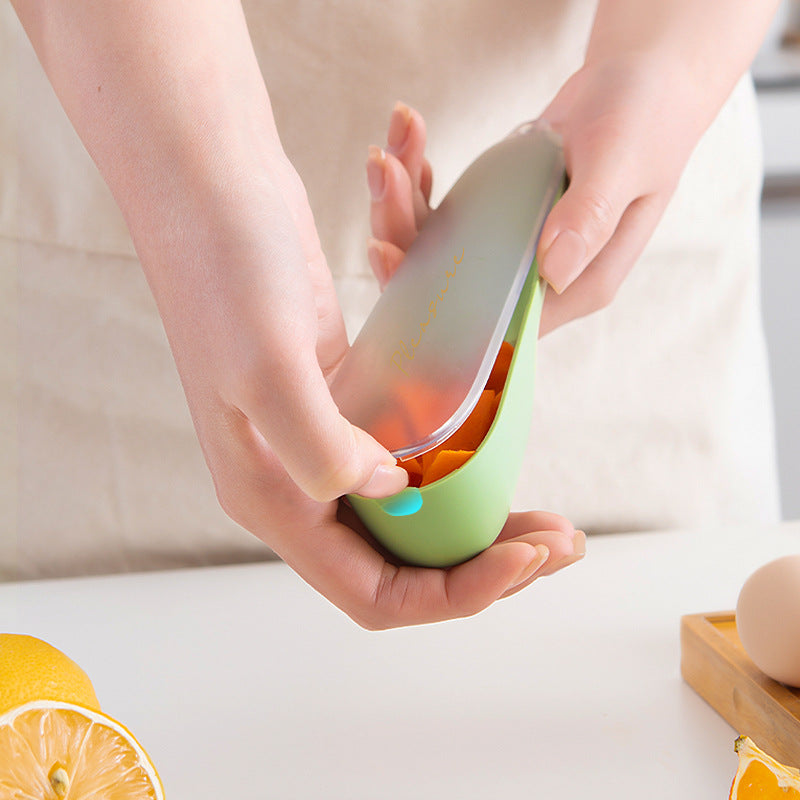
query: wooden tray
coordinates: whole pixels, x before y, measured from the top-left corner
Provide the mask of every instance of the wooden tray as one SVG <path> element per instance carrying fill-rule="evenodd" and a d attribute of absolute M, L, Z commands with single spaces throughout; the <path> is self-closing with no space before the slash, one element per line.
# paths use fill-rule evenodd
<path fill-rule="evenodd" d="M 686 682 L 722 716 L 739 734 L 748 735 L 761 749 L 788 766 L 800 767 L 800 689 L 790 688 L 767 677 L 752 662 L 742 646 L 736 629 L 735 612 L 729 611 L 684 616 L 681 621 L 681 673 Z"/>

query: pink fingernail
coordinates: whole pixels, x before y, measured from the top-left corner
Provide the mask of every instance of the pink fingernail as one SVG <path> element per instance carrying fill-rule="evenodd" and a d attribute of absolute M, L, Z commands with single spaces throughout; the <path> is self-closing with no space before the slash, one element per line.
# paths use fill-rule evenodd
<path fill-rule="evenodd" d="M 396 155 L 402 150 L 408 137 L 410 126 L 411 112 L 409 108 L 401 102 L 397 102 L 394 108 L 391 119 L 387 137 L 388 149 Z"/>
<path fill-rule="evenodd" d="M 585 534 L 581 531 L 576 531 L 575 537 L 573 543 L 573 553 L 560 559 L 549 567 L 548 574 L 557 571 L 573 564 L 581 560 L 585 557 L 586 549 L 586 539 Z"/>
<path fill-rule="evenodd" d="M 570 228 L 560 232 L 545 254 L 542 262 L 541 269 L 543 276 L 559 295 L 575 280 L 583 268 L 587 253 L 587 246 L 582 236 Z"/>
<path fill-rule="evenodd" d="M 368 259 L 379 283 L 381 290 L 383 290 L 388 281 L 386 266 L 384 262 L 381 244 L 379 240 L 370 237 L 367 241 L 367 251 Z"/>
<path fill-rule="evenodd" d="M 408 485 L 408 473 L 402 468 L 397 466 L 379 465 L 374 471 L 370 478 L 356 493 L 364 497 L 381 498 L 390 496 L 399 492 Z"/>
<path fill-rule="evenodd" d="M 386 189 L 385 170 L 386 165 L 385 154 L 383 150 L 374 145 L 369 147 L 369 156 L 367 164 L 367 180 L 371 197 L 374 202 L 380 201 L 383 197 Z"/>
<path fill-rule="evenodd" d="M 510 590 L 524 582 L 537 572 L 548 560 L 550 553 L 549 548 L 541 543 L 534 546 L 536 554 L 526 566 L 510 584 L 506 591 Z"/>

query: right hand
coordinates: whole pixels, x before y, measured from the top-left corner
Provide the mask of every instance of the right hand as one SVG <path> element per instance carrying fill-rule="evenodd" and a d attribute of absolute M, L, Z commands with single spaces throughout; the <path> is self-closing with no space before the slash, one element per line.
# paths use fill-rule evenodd
<path fill-rule="evenodd" d="M 339 412 L 329 393 L 329 384 L 349 346 L 333 284 L 320 244 L 302 183 L 284 156 L 270 166 L 268 179 L 243 178 L 221 198 L 201 198 L 201 207 L 183 221 L 181 248 L 166 255 L 160 247 L 154 257 L 163 263 L 148 272 L 164 323 L 203 450 L 223 505 L 240 517 L 244 506 L 261 504 L 246 488 L 250 479 L 258 484 L 262 458 L 275 456 L 298 488 L 314 500 L 326 502 L 351 492 L 379 498 L 402 490 L 408 477 L 388 451 L 364 431 L 351 425 Z M 151 248 L 138 245 L 146 262 Z"/>
<path fill-rule="evenodd" d="M 59 98 L 122 209 L 159 309 L 185 391 L 194 424 L 222 506 L 232 518 L 265 542 L 309 583 L 366 628 L 416 624 L 472 614 L 573 557 L 580 538 L 566 519 L 548 514 L 514 515 L 492 547 L 469 562 L 445 571 L 401 566 L 381 551 L 340 496 L 352 492 L 374 497 L 390 495 L 405 487 L 408 477 L 382 445 L 340 416 L 328 387 L 349 346 L 337 300 L 302 183 L 281 148 L 266 90 L 240 4 L 202 0 L 188 17 L 183 3 L 151 0 L 117 5 L 112 14 L 96 3 L 19 3 L 15 4 Z"/>

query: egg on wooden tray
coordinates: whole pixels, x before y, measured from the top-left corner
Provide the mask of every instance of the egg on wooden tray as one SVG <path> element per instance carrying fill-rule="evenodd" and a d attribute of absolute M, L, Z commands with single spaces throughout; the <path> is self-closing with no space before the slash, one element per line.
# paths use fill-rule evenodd
<path fill-rule="evenodd" d="M 781 683 L 800 688 L 800 553 L 779 558 L 764 565 L 754 572 L 744 584 L 739 595 L 736 611 L 736 623 L 739 636 L 745 650 L 757 667 L 768 676 Z"/>

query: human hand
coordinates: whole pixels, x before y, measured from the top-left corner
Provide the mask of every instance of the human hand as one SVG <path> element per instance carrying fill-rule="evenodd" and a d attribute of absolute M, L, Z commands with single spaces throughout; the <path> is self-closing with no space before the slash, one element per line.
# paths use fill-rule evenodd
<path fill-rule="evenodd" d="M 362 625 L 373 628 L 429 622 L 474 613 L 540 574 L 556 569 L 581 538 L 564 519 L 550 515 L 524 515 L 510 520 L 497 544 L 467 564 L 446 571 L 399 567 L 377 549 L 340 495 L 351 492 L 376 497 L 390 495 L 407 484 L 407 476 L 384 447 L 340 416 L 328 387 L 348 346 L 341 314 L 302 183 L 283 151 L 240 5 L 201 0 L 199 12 L 187 18 L 182 3 L 150 0 L 121 6 L 111 15 L 95 4 L 18 4 L 19 11 L 58 95 L 123 212 L 168 337 L 198 436 L 221 503 L 228 515 L 265 542 L 313 586 Z"/>
<path fill-rule="evenodd" d="M 511 513 L 496 541 L 490 547 L 465 563 L 443 570 L 402 565 L 375 541 L 345 500 L 320 503 L 308 498 L 289 478 L 276 459 L 266 455 L 259 464 L 258 506 L 250 506 L 250 516 L 239 521 L 265 541 L 308 583 L 365 629 L 376 630 L 436 622 L 477 614 L 499 599 L 514 595 L 539 577 L 551 574 L 580 559 L 585 551 L 585 536 L 562 517 L 544 512 Z"/>
<path fill-rule="evenodd" d="M 540 273 L 549 284 L 543 306 L 540 337 L 574 318 L 586 315 L 609 304 L 649 239 L 673 192 L 689 154 L 704 128 L 699 113 L 692 115 L 692 99 L 679 79 L 665 77 L 665 70 L 633 58 L 584 67 L 569 80 L 542 115 L 563 140 L 570 186 L 545 220 L 537 251 Z M 391 118 L 386 151 L 372 147 L 366 169 L 372 198 L 371 217 L 374 237 L 367 243 L 371 267 L 383 287 L 397 268 L 428 214 L 433 170 L 424 155 L 426 126 L 418 112 L 398 103 Z M 664 94 L 669 88 L 682 93 L 680 105 L 686 113 L 663 115 Z"/>
<path fill-rule="evenodd" d="M 541 116 L 562 136 L 570 185 L 543 226 L 537 253 L 541 274 L 555 291 L 548 290 L 540 330 L 543 334 L 566 322 L 608 305 L 644 248 L 670 200 L 692 150 L 754 58 L 779 1 L 743 2 L 676 0 L 651 5 L 632 0 L 599 0 L 583 67 L 569 78 Z"/>
<path fill-rule="evenodd" d="M 710 119 L 695 82 L 672 61 L 664 63 L 658 55 L 633 53 L 586 64 L 567 81 L 541 116 L 562 138 L 570 186 L 545 220 L 537 251 L 541 275 L 549 284 L 540 330 L 542 335 L 571 320 L 609 305 L 651 236 L 676 187 L 687 160 Z"/>

